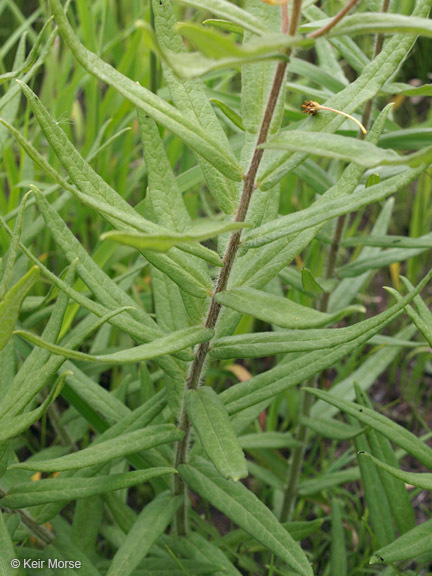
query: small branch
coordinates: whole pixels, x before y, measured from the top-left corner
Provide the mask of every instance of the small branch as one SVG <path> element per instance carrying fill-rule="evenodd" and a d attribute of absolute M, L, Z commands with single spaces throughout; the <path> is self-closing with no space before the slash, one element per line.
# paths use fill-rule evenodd
<path fill-rule="evenodd" d="M 22 522 L 27 526 L 34 537 L 43 545 L 47 545 L 52 543 L 55 539 L 55 535 L 44 527 L 38 524 L 26 510 L 22 509 L 13 510 L 14 513 L 18 513 L 20 517 Z M 0 489 L 0 497 L 4 497 L 7 493 Z M 2 506 L 2 508 L 8 510 L 8 509 Z M 1 500 L 0 503 L 1 506 Z"/>
<path fill-rule="evenodd" d="M 336 24 L 340 22 L 343 18 L 349 11 L 359 0 L 350 0 L 345 7 L 340 10 L 328 24 L 321 28 L 315 31 L 308 34 L 307 37 L 312 38 L 316 38 L 320 37 L 324 35 L 332 29 Z"/>

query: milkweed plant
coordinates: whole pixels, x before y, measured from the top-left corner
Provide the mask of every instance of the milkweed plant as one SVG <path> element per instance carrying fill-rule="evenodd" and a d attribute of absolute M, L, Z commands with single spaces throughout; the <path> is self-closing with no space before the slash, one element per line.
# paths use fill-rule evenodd
<path fill-rule="evenodd" d="M 174 575 L 268 575 L 429 574 L 432 565 L 430 501 L 432 458 L 429 435 L 432 322 L 430 303 L 432 218 L 430 86 L 422 56 L 432 35 L 429 0 L 351 0 L 347 2 L 229 0 L 46 1 L 31 9 L 25 2 L 0 2 L 8 29 L 2 31 L 0 121 L 1 172 L 0 191 L 0 565 L 4 574 L 77 574 L 81 576 Z M 405 418 L 397 410 L 405 405 L 413 412 Z"/>

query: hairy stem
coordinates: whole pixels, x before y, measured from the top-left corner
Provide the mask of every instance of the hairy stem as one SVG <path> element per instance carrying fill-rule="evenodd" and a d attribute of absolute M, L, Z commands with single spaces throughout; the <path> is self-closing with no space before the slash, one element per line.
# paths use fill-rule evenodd
<path fill-rule="evenodd" d="M 315 31 L 308 34 L 308 37 L 315 38 L 321 37 L 331 30 L 336 24 L 342 20 L 342 19 L 349 11 L 359 0 L 350 0 L 334 17 L 327 25 Z"/>
<path fill-rule="evenodd" d="M 284 80 L 287 64 L 285 60 L 278 63 L 262 120 L 257 140 L 250 164 L 244 177 L 243 186 L 239 204 L 235 217 L 235 222 L 244 222 L 246 218 L 253 192 L 256 186 L 256 178 L 264 150 L 258 146 L 266 142 L 272 120 Z M 220 271 L 211 300 L 205 323 L 205 328 L 214 328 L 217 323 L 221 308 L 215 298 L 217 294 L 225 289 L 228 283 L 238 250 L 240 245 L 242 229 L 231 234 L 223 259 L 223 266 Z M 207 358 L 209 347 L 209 341 L 197 346 L 194 359 L 191 364 L 187 381 L 187 390 L 194 390 L 199 387 Z M 187 457 L 191 424 L 183 404 L 179 426 L 184 432 L 184 436 L 177 446 L 175 457 L 175 467 L 187 461 Z M 174 483 L 175 494 L 184 494 L 183 504 L 177 513 L 176 524 L 177 534 L 185 534 L 187 530 L 187 520 L 186 507 L 187 489 L 180 476 L 176 475 Z M 293 26 L 293 21 L 298 22 L 300 15 L 301 0 L 294 0 L 293 12 L 289 27 L 289 34 L 294 35 L 297 28 Z M 283 14 L 283 29 L 287 27 L 287 13 L 286 10 Z"/>

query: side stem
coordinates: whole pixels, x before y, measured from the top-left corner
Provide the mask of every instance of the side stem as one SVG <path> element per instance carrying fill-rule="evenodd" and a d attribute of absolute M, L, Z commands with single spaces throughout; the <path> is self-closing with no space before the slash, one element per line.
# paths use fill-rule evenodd
<path fill-rule="evenodd" d="M 257 175 L 264 151 L 259 146 L 266 142 L 274 113 L 285 76 L 287 63 L 285 60 L 278 63 L 261 124 L 253 155 L 244 178 L 242 191 L 238 208 L 235 217 L 235 222 L 244 222 L 246 218 L 255 185 Z M 240 244 L 242 231 L 240 230 L 231 234 L 223 259 L 223 265 L 218 276 L 205 322 L 205 328 L 214 328 L 217 323 L 222 305 L 217 303 L 215 298 L 217 294 L 226 288 Z M 205 342 L 197 346 L 194 359 L 191 364 L 187 381 L 187 390 L 194 390 L 199 387 L 209 350 L 209 343 Z M 177 445 L 175 457 L 175 468 L 187 461 L 187 457 L 191 424 L 184 405 L 183 406 L 179 426 L 184 432 L 184 437 Z M 176 475 L 174 482 L 174 494 L 184 494 L 183 506 L 177 512 L 176 525 L 178 534 L 187 534 L 187 516 L 186 509 L 187 489 L 180 476 Z M 294 0 L 292 17 L 290 22 L 289 31 L 291 35 L 295 34 L 296 28 L 292 25 L 293 21 L 298 22 L 300 12 L 301 0 Z M 283 13 L 283 30 L 286 26 L 286 11 Z"/>

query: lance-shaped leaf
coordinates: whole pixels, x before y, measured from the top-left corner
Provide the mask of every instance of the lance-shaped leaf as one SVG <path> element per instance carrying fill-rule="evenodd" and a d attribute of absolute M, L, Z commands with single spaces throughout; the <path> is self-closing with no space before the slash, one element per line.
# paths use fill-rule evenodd
<path fill-rule="evenodd" d="M 250 227 L 250 224 L 238 222 L 226 222 L 222 223 L 209 221 L 205 223 L 196 224 L 183 233 L 159 234 L 142 234 L 138 232 L 116 231 L 108 232 L 102 235 L 101 239 L 107 239 L 142 250 L 153 250 L 159 252 L 165 252 L 174 246 L 178 246 L 184 243 L 198 243 L 228 232 L 241 229 L 246 227 Z M 221 265 L 220 259 L 216 258 L 217 265 Z"/>
<path fill-rule="evenodd" d="M 362 190 L 348 197 L 329 199 L 325 204 L 325 210 L 319 202 L 300 212 L 284 216 L 275 221 L 261 226 L 245 235 L 244 246 L 250 248 L 262 245 L 323 223 L 335 217 L 343 215 L 377 201 L 385 199 L 413 181 L 423 172 L 425 166 L 412 169 L 408 169 L 400 174 L 380 183 Z"/>
<path fill-rule="evenodd" d="M 170 130 L 205 158 L 227 177 L 240 182 L 242 176 L 240 168 L 232 153 L 216 144 L 198 123 L 186 117 L 175 108 L 151 92 L 122 74 L 83 46 L 74 32 L 67 19 L 59 0 L 50 0 L 50 6 L 61 34 L 77 61 L 92 75 L 111 86 L 137 107 Z"/>
<path fill-rule="evenodd" d="M 324 313 L 296 303 L 292 300 L 250 288 L 235 288 L 220 293 L 215 297 L 219 303 L 243 314 L 249 314 L 270 324 L 289 329 L 318 328 L 337 321 L 354 312 L 362 312 L 366 310 L 361 306 L 351 306 L 332 314 Z"/>
<path fill-rule="evenodd" d="M 341 245 L 349 247 L 356 246 L 369 246 L 389 248 L 432 248 L 432 234 L 427 234 L 420 237 L 414 238 L 402 236 L 388 235 L 376 235 L 354 236 L 341 241 Z"/>
<path fill-rule="evenodd" d="M 7 292 L 4 298 L 0 303 L 0 351 L 4 348 L 12 336 L 14 330 L 16 325 L 23 300 L 38 278 L 39 274 L 39 268 L 34 266 Z"/>
<path fill-rule="evenodd" d="M 30 470 L 38 470 L 44 472 L 52 472 L 78 469 L 107 462 L 119 457 L 122 457 L 168 443 L 170 443 L 180 440 L 183 436 L 183 432 L 172 425 L 168 424 L 160 425 L 150 426 L 142 430 L 138 430 L 128 433 L 119 436 L 102 443 L 90 446 L 78 452 L 50 460 L 33 461 L 33 460 L 12 465 L 11 468 L 22 468 Z"/>
<path fill-rule="evenodd" d="M 346 17 L 329 32 L 330 37 L 344 35 L 352 37 L 359 34 L 400 33 L 414 34 L 432 38 L 432 24 L 429 19 L 399 14 L 368 12 L 364 12 Z M 307 31 L 320 28 L 330 22 L 330 18 L 320 21 L 316 21 L 312 24 L 308 24 L 302 27 L 302 31 Z"/>
<path fill-rule="evenodd" d="M 370 409 L 350 401 L 339 399 L 325 391 L 309 388 L 305 388 L 305 390 L 322 400 L 338 408 L 342 411 L 354 417 L 359 421 L 380 433 L 415 457 L 427 467 L 432 469 L 432 449 L 406 429 L 384 416 Z"/>
<path fill-rule="evenodd" d="M 413 473 L 404 471 L 389 465 L 370 454 L 360 450 L 359 456 L 368 458 L 378 467 L 386 471 L 394 477 L 404 482 L 404 483 L 412 485 L 425 490 L 432 490 L 432 473 Z"/>
<path fill-rule="evenodd" d="M 389 563 L 411 560 L 425 553 L 430 551 L 432 543 L 432 520 L 428 520 L 412 529 L 395 540 L 390 544 L 374 552 L 369 561 L 370 564 Z"/>
<path fill-rule="evenodd" d="M 270 551 L 280 558 L 293 570 L 297 573 L 306 576 L 314 576 L 311 567 L 304 553 L 289 534 L 272 513 L 258 498 L 241 483 L 223 479 L 211 464 L 202 459 L 197 460 L 193 465 L 179 465 L 179 472 L 187 484 L 197 493 L 226 515 L 242 529 L 261 543 Z"/>
<path fill-rule="evenodd" d="M 409 163 L 410 156 L 401 157 L 395 151 L 379 148 L 369 142 L 357 139 L 334 134 L 296 130 L 290 130 L 283 132 L 261 147 L 268 149 L 279 149 L 300 152 L 305 152 L 322 156 L 354 163 L 365 168 L 370 168 L 382 164 L 386 164 L 397 165 L 405 163 Z M 331 112 L 323 111 L 318 113 L 326 114 Z"/>
<path fill-rule="evenodd" d="M 398 529 L 401 534 L 406 532 L 415 526 L 415 519 L 414 510 L 409 496 L 404 483 L 392 476 L 388 474 L 382 469 L 378 469 L 379 482 L 383 487 L 386 494 L 390 509 Z M 366 438 L 370 448 L 372 455 L 389 466 L 399 468 L 398 459 L 392 446 L 388 439 L 370 428 L 366 429 Z M 355 389 L 357 402 L 371 409 L 373 408 L 371 403 L 365 391 L 355 384 Z M 365 459 L 358 457 L 360 466 L 364 467 Z M 364 450 L 369 451 L 366 442 Z M 366 463 L 372 468 L 371 462 Z"/>
<path fill-rule="evenodd" d="M 301 420 L 302 424 L 314 431 L 316 433 L 326 438 L 329 438 L 335 440 L 349 440 L 364 432 L 364 428 L 354 427 L 340 421 L 330 418 L 308 417 L 302 415 Z"/>
<path fill-rule="evenodd" d="M 165 492 L 158 495 L 151 503 L 147 504 L 138 517 L 128 534 L 122 545 L 116 553 L 107 572 L 107 576 L 127 576 L 134 573 L 135 569 L 147 554 L 160 535 L 163 534 L 173 518 L 182 501 L 182 496 L 173 497 L 170 492 Z"/>
<path fill-rule="evenodd" d="M 173 333 L 158 339 L 148 344 L 143 344 L 123 351 L 97 356 L 84 353 L 65 348 L 45 341 L 30 332 L 19 330 L 14 332 L 36 345 L 46 349 L 57 355 L 76 360 L 82 360 L 90 362 L 105 363 L 118 365 L 139 362 L 179 351 L 202 342 L 210 340 L 213 335 L 213 330 L 199 327 L 190 327 Z"/>
<path fill-rule="evenodd" d="M 175 468 L 157 467 L 146 470 L 142 470 L 125 473 L 84 478 L 79 477 L 69 478 L 59 478 L 26 482 L 13 486 L 1 500 L 2 506 L 13 509 L 44 504 L 46 503 L 67 501 L 90 497 L 103 493 L 136 486 L 162 475 L 175 473 Z"/>
<path fill-rule="evenodd" d="M 246 460 L 241 447 L 231 424 L 225 408 L 215 391 L 208 387 L 202 387 L 197 390 L 188 390 L 185 397 L 186 407 L 190 419 L 207 455 L 221 475 L 227 479 L 231 478 L 236 481 L 248 475 Z"/>

